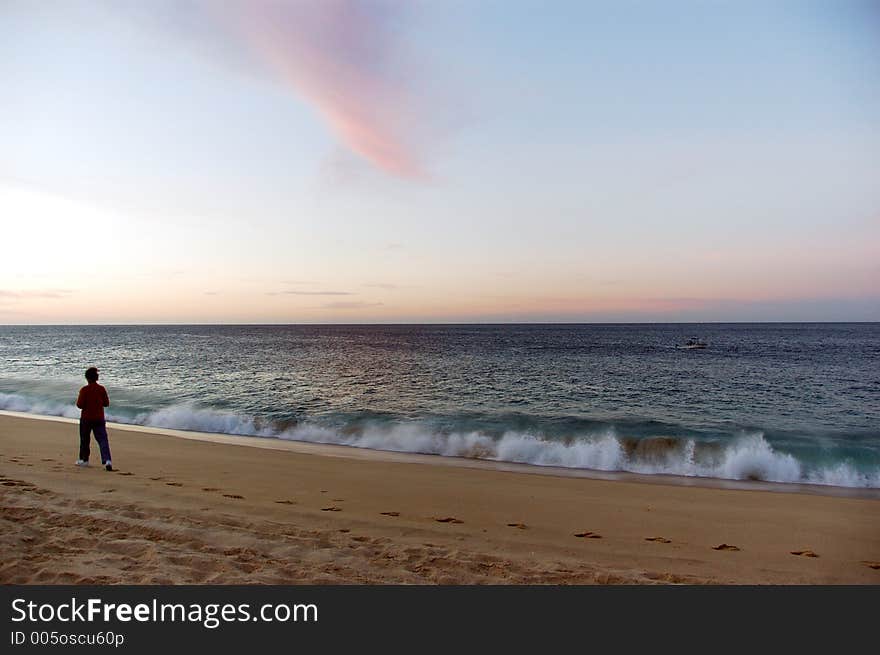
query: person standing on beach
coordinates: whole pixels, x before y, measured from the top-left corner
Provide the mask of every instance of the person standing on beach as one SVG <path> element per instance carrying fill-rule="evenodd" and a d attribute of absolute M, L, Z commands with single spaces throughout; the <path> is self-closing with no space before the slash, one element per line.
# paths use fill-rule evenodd
<path fill-rule="evenodd" d="M 80 389 L 75 405 L 82 410 L 79 426 L 80 440 L 79 458 L 76 462 L 76 466 L 88 466 L 90 454 L 90 438 L 93 431 L 100 450 L 102 464 L 108 472 L 113 470 L 110 450 L 105 421 L 104 408 L 109 406 L 109 398 L 105 387 L 97 383 L 99 375 L 97 367 L 91 367 L 86 370 L 85 374 L 88 384 Z"/>

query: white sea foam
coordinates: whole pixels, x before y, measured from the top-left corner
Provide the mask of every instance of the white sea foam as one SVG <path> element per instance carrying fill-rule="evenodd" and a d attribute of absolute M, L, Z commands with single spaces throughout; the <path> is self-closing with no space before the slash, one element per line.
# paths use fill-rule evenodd
<path fill-rule="evenodd" d="M 834 466 L 823 468 L 819 470 L 807 472 L 805 476 L 805 481 L 810 483 L 843 487 L 857 487 L 880 488 L 880 469 L 870 473 L 865 473 L 857 470 L 847 463 L 843 462 Z"/>
<path fill-rule="evenodd" d="M 206 432 L 268 437 L 276 436 L 276 432 L 269 426 L 260 426 L 253 418 L 222 411 L 198 408 L 192 405 L 175 405 L 148 413 L 139 415 L 128 421 L 124 421 L 151 427 L 157 427 Z"/>
<path fill-rule="evenodd" d="M 724 442 L 706 443 L 690 439 L 661 437 L 656 439 L 628 440 L 610 430 L 581 435 L 567 440 L 549 439 L 537 434 L 509 431 L 498 438 L 479 432 L 438 433 L 419 423 L 383 425 L 376 424 L 357 429 L 336 429 L 305 422 L 281 431 L 248 416 L 190 405 L 176 405 L 132 416 L 107 411 L 107 420 L 146 426 L 250 436 L 272 437 L 300 441 L 343 445 L 368 449 L 429 454 L 572 468 L 741 480 L 748 479 L 787 483 L 807 483 L 836 486 L 880 488 L 880 469 L 861 471 L 848 462 L 839 462 L 818 468 L 810 468 L 791 454 L 775 450 L 761 433 L 743 434 Z M 79 412 L 73 405 L 16 394 L 0 393 L 0 409 L 46 415 L 77 417 Z"/>
<path fill-rule="evenodd" d="M 24 412 L 41 415 L 54 416 L 62 416 L 70 418 L 78 418 L 80 411 L 72 403 L 68 404 L 63 404 L 56 401 L 45 399 L 36 399 L 17 394 L 4 393 L 0 392 L 0 410 Z"/>
<path fill-rule="evenodd" d="M 592 437 L 577 439 L 569 443 L 557 441 L 549 441 L 533 435 L 514 432 L 506 432 L 497 444 L 496 452 L 491 459 L 549 466 L 592 469 L 608 471 L 625 470 L 626 458 L 620 441 L 610 433 L 604 433 Z"/>
<path fill-rule="evenodd" d="M 774 450 L 761 434 L 744 434 L 700 456 L 697 442 L 690 439 L 677 441 L 677 445 L 654 457 L 644 458 L 627 453 L 623 441 L 611 432 L 581 437 L 565 442 L 509 431 L 498 440 L 478 432 L 442 434 L 428 431 L 416 424 L 366 428 L 362 432 L 345 434 L 329 428 L 307 424 L 291 428 L 277 435 L 282 439 L 333 444 L 381 450 L 464 457 L 571 468 L 741 480 L 757 480 L 788 483 L 805 483 L 849 487 L 880 488 L 880 469 L 867 473 L 860 472 L 847 463 L 840 463 L 832 467 L 808 470 L 793 455 Z"/>
<path fill-rule="evenodd" d="M 776 452 L 761 434 L 751 434 L 736 439 L 729 447 L 724 450 L 722 460 L 719 466 L 710 468 L 708 472 L 711 476 L 732 479 L 749 479 L 782 482 L 796 482 L 802 479 L 801 465 L 792 455 Z"/>

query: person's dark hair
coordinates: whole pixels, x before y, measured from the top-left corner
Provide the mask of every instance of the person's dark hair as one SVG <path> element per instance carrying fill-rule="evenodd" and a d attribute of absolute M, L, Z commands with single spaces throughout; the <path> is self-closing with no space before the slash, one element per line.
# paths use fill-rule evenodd
<path fill-rule="evenodd" d="M 89 367 L 85 372 L 85 377 L 89 382 L 93 382 L 97 381 L 99 376 L 98 373 L 98 369 L 95 367 Z"/>

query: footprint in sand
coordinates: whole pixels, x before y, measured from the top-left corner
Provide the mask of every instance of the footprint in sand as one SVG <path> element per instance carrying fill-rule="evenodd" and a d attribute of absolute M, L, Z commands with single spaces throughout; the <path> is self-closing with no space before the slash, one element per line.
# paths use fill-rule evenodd
<path fill-rule="evenodd" d="M 880 570 L 880 562 L 872 561 L 863 561 L 862 563 L 866 566 L 872 569 L 876 570 Z"/>
<path fill-rule="evenodd" d="M 646 542 L 647 541 L 662 543 L 671 543 L 671 540 L 668 539 L 660 536 L 656 537 L 645 538 Z"/>
<path fill-rule="evenodd" d="M 273 501 L 277 504 L 292 505 L 296 504 L 296 501 L 288 499 L 281 499 L 283 500 L 279 500 Z"/>
<path fill-rule="evenodd" d="M 380 512 L 381 515 L 392 517 L 396 517 L 400 516 L 400 513 L 395 511 L 390 511 L 386 512 Z"/>
<path fill-rule="evenodd" d="M 112 489 L 105 489 L 100 492 L 102 493 L 112 493 L 116 491 L 116 489 Z"/>
<path fill-rule="evenodd" d="M 321 511 L 330 511 L 335 512 L 342 511 L 341 508 L 335 506 L 331 506 L 329 507 L 321 508 Z"/>
<path fill-rule="evenodd" d="M 719 545 L 712 548 L 715 550 L 722 551 L 740 551 L 741 549 L 735 545 L 731 545 L 723 543 Z"/>
<path fill-rule="evenodd" d="M 185 486 L 181 483 L 177 482 L 166 482 L 167 487 L 168 486 L 179 487 Z"/>
<path fill-rule="evenodd" d="M 23 481 L 4 478 L 2 480 L 2 486 L 15 487 L 32 487 L 36 486 L 31 483 Z"/>
<path fill-rule="evenodd" d="M 223 496 L 228 498 L 235 499 L 244 499 L 244 496 L 236 494 L 223 494 Z"/>
<path fill-rule="evenodd" d="M 457 524 L 463 523 L 463 521 L 454 517 L 450 517 L 436 518 L 433 519 L 437 522 L 446 523 L 459 523 Z"/>
<path fill-rule="evenodd" d="M 135 475 L 131 472 L 125 472 L 117 471 L 118 474 L 124 476 L 132 476 Z"/>
<path fill-rule="evenodd" d="M 221 490 L 219 488 L 209 487 L 204 487 L 200 490 L 207 492 L 216 492 Z"/>
<path fill-rule="evenodd" d="M 527 525 L 523 523 L 508 523 L 507 526 L 508 527 L 520 529 L 522 530 L 527 529 Z"/>
<path fill-rule="evenodd" d="M 794 555 L 799 556 L 814 558 L 820 557 L 812 550 L 800 550 L 798 551 L 790 551 L 790 554 Z"/>
<path fill-rule="evenodd" d="M 149 479 L 152 481 L 160 481 L 164 479 L 164 478 L 160 476 L 161 477 L 150 477 Z"/>
<path fill-rule="evenodd" d="M 586 532 L 575 533 L 574 536 L 580 538 L 600 539 L 604 537 L 596 533 L 589 531 L 584 531 Z"/>

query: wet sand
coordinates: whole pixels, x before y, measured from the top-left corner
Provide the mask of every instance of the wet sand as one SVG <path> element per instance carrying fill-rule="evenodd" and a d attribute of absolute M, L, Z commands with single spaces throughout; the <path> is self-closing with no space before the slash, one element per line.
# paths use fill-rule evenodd
<path fill-rule="evenodd" d="M 78 434 L 73 422 L 0 413 L 0 545 L 3 549 L 0 583 L 166 584 L 171 583 L 254 584 L 368 583 L 385 584 L 589 584 L 600 583 L 880 584 L 880 500 L 877 493 L 825 489 L 739 484 L 720 485 L 621 476 L 617 479 L 595 479 L 523 467 L 218 435 L 179 435 L 166 431 L 110 425 L 109 434 L 117 471 L 107 472 L 96 465 L 97 445 L 93 444 L 92 468 L 75 468 Z"/>

